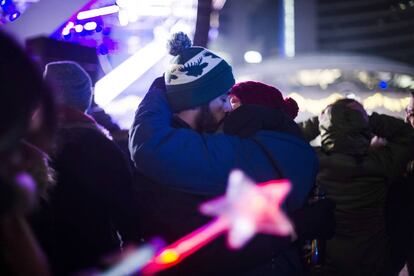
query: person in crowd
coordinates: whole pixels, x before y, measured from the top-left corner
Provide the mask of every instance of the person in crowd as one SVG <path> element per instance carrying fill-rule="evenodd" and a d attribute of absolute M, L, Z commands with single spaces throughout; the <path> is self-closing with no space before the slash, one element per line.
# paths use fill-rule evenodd
<path fill-rule="evenodd" d="M 414 128 L 414 92 L 411 92 L 410 94 L 411 96 L 408 105 L 405 110 L 406 113 L 405 122 L 408 123 Z"/>
<path fill-rule="evenodd" d="M 198 214 L 198 205 L 204 200 L 224 193 L 230 171 L 235 168 L 241 169 L 257 182 L 261 182 L 282 177 L 281 172 L 292 181 L 292 190 L 284 205 L 288 214 L 302 207 L 314 182 L 318 166 L 316 155 L 312 148 L 304 141 L 289 134 L 270 131 L 261 131 L 249 138 L 241 138 L 234 135 L 215 133 L 224 119 L 229 107 L 227 94 L 235 82 L 231 69 L 227 62 L 207 49 L 200 47 L 192 47 L 188 37 L 182 33 L 177 33 L 170 42 L 170 53 L 176 56 L 164 77 L 156 79 L 138 108 L 133 125 L 130 131 L 130 151 L 137 170 L 138 177 L 137 184 L 142 193 L 147 194 L 141 202 L 144 207 L 139 209 L 147 216 L 146 225 L 153 228 L 144 230 L 151 234 L 158 233 L 170 243 L 211 220 Z M 274 255 L 283 240 L 267 236 L 258 236 L 240 252 L 229 252 L 213 243 L 196 253 L 201 261 L 193 265 L 186 266 L 192 257 L 176 267 L 177 271 L 197 274 L 246 273 L 251 269 L 268 264 L 273 257 L 274 263 L 267 268 L 276 269 L 280 274 L 297 273 L 300 268 L 296 265 L 299 261 L 296 252 L 290 251 L 281 257 Z M 289 238 L 284 245 L 291 244 Z M 279 168 L 273 166 L 277 161 Z"/>
<path fill-rule="evenodd" d="M 87 110 L 87 114 L 91 116 L 98 124 L 106 129 L 110 134 L 113 140 L 120 148 L 126 155 L 128 160 L 130 160 L 129 156 L 128 143 L 128 130 L 122 129 L 121 128 L 105 110 L 101 107 L 92 99 L 91 105 L 89 109 Z M 131 165 L 132 167 L 132 162 Z"/>
<path fill-rule="evenodd" d="M 319 117 L 310 119 L 301 124 L 304 134 L 309 140 L 313 140 L 317 135 L 321 134 L 321 146 L 318 150 L 320 161 L 320 170 L 316 181 L 325 191 L 327 197 L 333 200 L 336 205 L 335 216 L 337 225 L 333 239 L 327 241 L 326 260 L 324 271 L 326 275 L 392 275 L 392 270 L 389 241 L 386 229 L 384 212 L 388 189 L 402 174 L 414 149 L 414 131 L 400 119 L 375 113 L 369 116 L 361 104 L 353 99 L 340 99 L 323 110 Z M 375 135 L 387 140 L 386 146 L 370 147 L 370 140 Z"/>
<path fill-rule="evenodd" d="M 412 265 L 413 256 L 414 221 L 411 219 L 414 208 L 412 201 L 414 195 L 413 176 L 413 158 L 410 159 L 412 160 L 408 163 L 406 171 L 391 185 L 387 193 L 386 209 L 386 219 L 387 233 L 389 236 L 391 252 L 391 261 L 394 274 L 398 274 L 403 269 L 408 269 L 413 274 Z M 405 122 L 411 126 L 412 111 L 413 107 L 411 98 L 405 111 L 406 111 Z M 381 144 L 383 145 L 388 142 L 383 138 Z M 406 268 L 403 267 L 406 263 Z"/>
<path fill-rule="evenodd" d="M 246 81 L 234 85 L 229 92 L 229 101 L 233 112 L 229 112 L 223 123 L 223 133 L 235 135 L 242 137 L 248 137 L 253 135 L 260 130 L 272 130 L 290 134 L 298 138 L 303 139 L 302 131 L 294 121 L 298 113 L 299 108 L 295 100 L 288 98 L 284 99 L 281 92 L 277 88 L 260 82 L 252 81 Z"/>
<path fill-rule="evenodd" d="M 0 275 L 49 275 L 49 269 L 46 257 L 40 247 L 27 218 L 35 206 L 39 196 L 46 187 L 42 187 L 42 182 L 48 183 L 47 177 L 41 167 L 46 166 L 40 149 L 33 144 L 39 145 L 44 150 L 48 150 L 53 138 L 53 134 L 56 126 L 54 104 L 51 90 L 44 83 L 41 76 L 36 67 L 14 40 L 4 33 L 0 31 L 0 80 L 2 84 L 2 89 L 0 105 L 0 245 Z M 37 118 L 33 121 L 33 117 Z"/>
<path fill-rule="evenodd" d="M 33 224 L 39 239 L 49 258 L 53 273 L 57 275 L 67 275 L 86 268 L 93 267 L 99 268 L 101 258 L 106 254 L 120 250 L 121 242 L 136 241 L 139 235 L 136 217 L 133 210 L 134 200 L 132 186 L 132 175 L 126 159 L 121 151 L 105 134 L 92 118 L 85 114 L 91 102 L 92 92 L 91 80 L 85 71 L 76 63 L 68 61 L 47 63 L 43 78 L 52 85 L 55 90 L 56 99 L 58 106 L 58 129 L 55 144 L 55 151 L 51 156 L 52 166 L 56 172 L 56 185 L 48 192 L 48 201 L 42 201 L 41 207 L 33 220 Z"/>
<path fill-rule="evenodd" d="M 414 213 L 414 204 L 412 198 L 414 195 L 414 155 L 411 155 L 411 159 L 407 168 L 407 173 L 405 178 L 405 182 L 407 187 L 407 191 L 408 199 L 407 198 L 408 206 L 408 218 L 412 218 L 409 221 L 409 241 L 407 244 L 407 251 L 406 260 L 407 268 L 410 274 L 410 275 L 414 275 L 414 220 L 411 215 Z M 409 103 L 406 109 L 406 113 L 405 122 L 409 124 L 414 129 L 414 92 L 411 92 L 411 95 Z"/>
<path fill-rule="evenodd" d="M 223 132 L 241 137 L 248 137 L 253 135 L 260 130 L 269 130 L 288 133 L 301 139 L 305 139 L 301 130 L 294 120 L 298 114 L 299 108 L 295 100 L 291 98 L 283 98 L 282 94 L 277 88 L 260 82 L 252 81 L 247 81 L 236 84 L 231 88 L 229 95 L 229 100 L 233 111 L 229 113 L 223 123 Z M 298 229 L 303 229 L 299 236 L 298 246 L 304 246 L 305 242 L 316 239 L 322 242 L 328 239 L 332 238 L 335 226 L 334 213 L 334 204 L 330 199 L 320 198 L 315 202 L 315 196 L 316 187 L 313 187 L 313 191 L 309 198 L 309 205 L 293 213 L 291 217 Z M 302 255 L 304 259 L 304 265 L 307 271 L 318 269 L 323 262 L 324 247 L 321 245 L 316 249 L 314 247 L 313 251 L 307 249 L 303 250 Z M 313 264 L 307 259 L 306 254 L 316 254 L 318 250 L 318 260 L 314 259 L 313 262 L 319 262 Z"/>

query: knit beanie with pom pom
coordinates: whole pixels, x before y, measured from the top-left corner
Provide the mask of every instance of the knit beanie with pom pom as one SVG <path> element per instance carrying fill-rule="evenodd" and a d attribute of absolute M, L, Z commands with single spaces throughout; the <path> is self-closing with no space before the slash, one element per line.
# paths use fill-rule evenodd
<path fill-rule="evenodd" d="M 240 100 L 241 104 L 252 104 L 266 106 L 272 108 L 282 109 L 291 119 L 295 119 L 298 114 L 299 109 L 297 104 L 295 100 L 291 98 L 283 98 L 282 93 L 278 89 L 274 87 L 260 82 L 250 81 L 245 82 L 237 83 L 231 89 L 229 94 L 234 95 Z"/>
<path fill-rule="evenodd" d="M 228 92 L 235 82 L 231 66 L 223 59 L 209 50 L 202 47 L 193 46 L 191 41 L 186 34 L 180 32 L 174 34 L 168 42 L 169 53 L 174 56 L 164 76 L 166 87 L 166 93 L 168 101 L 173 112 L 177 112 L 188 109 L 207 104 L 212 100 Z"/>

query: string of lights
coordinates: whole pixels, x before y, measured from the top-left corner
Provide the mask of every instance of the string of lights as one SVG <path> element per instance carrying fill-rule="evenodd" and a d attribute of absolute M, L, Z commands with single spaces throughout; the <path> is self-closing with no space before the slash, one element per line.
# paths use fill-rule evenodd
<path fill-rule="evenodd" d="M 402 112 L 408 104 L 410 100 L 410 97 L 399 98 L 395 98 L 389 97 L 378 92 L 363 99 L 358 99 L 363 105 L 367 110 L 373 110 L 377 108 L 383 108 L 389 111 L 394 112 Z M 328 105 L 331 104 L 337 100 L 345 97 L 338 93 L 334 93 L 325 98 L 319 99 L 310 99 L 303 96 L 297 93 L 291 93 L 287 96 L 294 99 L 298 104 L 299 108 L 301 112 L 308 112 L 317 115 Z"/>

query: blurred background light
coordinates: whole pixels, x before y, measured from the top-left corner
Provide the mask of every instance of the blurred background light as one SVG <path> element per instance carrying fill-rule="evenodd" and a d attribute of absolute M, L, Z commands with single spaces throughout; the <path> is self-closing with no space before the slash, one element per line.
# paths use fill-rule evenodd
<path fill-rule="evenodd" d="M 85 30 L 91 31 L 96 29 L 97 27 L 97 23 L 93 21 L 89 22 L 88 22 L 83 26 Z"/>
<path fill-rule="evenodd" d="M 300 84 L 304 86 L 314 86 L 319 85 L 322 89 L 326 89 L 328 85 L 334 83 L 337 79 L 341 77 L 341 70 L 337 69 L 328 69 L 320 70 L 322 69 L 318 69 L 314 70 L 301 70 L 297 73 L 297 77 Z"/>
<path fill-rule="evenodd" d="M 283 0 L 284 14 L 284 40 L 285 53 L 286 57 L 291 57 L 295 56 L 295 25 L 294 0 Z"/>
<path fill-rule="evenodd" d="M 379 88 L 383 89 L 384 90 L 388 88 L 388 83 L 386 81 L 382 80 L 379 82 Z"/>
<path fill-rule="evenodd" d="M 248 51 L 244 54 L 244 58 L 247 63 L 260 63 L 262 60 L 262 56 L 260 52 L 256 51 Z"/>
<path fill-rule="evenodd" d="M 117 13 L 119 11 L 119 7 L 116 5 L 111 5 L 113 6 L 101 7 L 103 8 L 93 9 L 89 10 L 78 13 L 77 18 L 78 19 L 80 20 L 92 18 L 101 16 L 106 15 Z"/>
<path fill-rule="evenodd" d="M 83 31 L 84 27 L 82 25 L 78 24 L 79 25 L 75 25 L 74 28 L 77 33 L 79 33 Z"/>
<path fill-rule="evenodd" d="M 10 13 L 9 19 L 10 21 L 14 21 L 15 20 L 20 16 L 20 12 L 18 11 L 14 11 L 11 15 Z"/>
<path fill-rule="evenodd" d="M 95 101 L 103 107 L 107 105 L 150 68 L 162 58 L 165 54 L 166 50 L 164 42 L 156 41 L 150 43 L 138 51 L 132 56 L 115 68 L 96 83 L 95 88 Z"/>

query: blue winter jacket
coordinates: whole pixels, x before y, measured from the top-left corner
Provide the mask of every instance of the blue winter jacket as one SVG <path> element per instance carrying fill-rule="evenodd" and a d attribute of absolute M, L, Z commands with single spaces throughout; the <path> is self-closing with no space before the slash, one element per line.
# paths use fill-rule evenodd
<path fill-rule="evenodd" d="M 190 129 L 175 129 L 171 125 L 173 115 L 167 102 L 163 85 L 155 85 L 163 79 L 157 79 L 139 106 L 130 133 L 130 139 L 129 144 L 131 155 L 137 169 L 151 180 L 175 190 L 195 194 L 211 196 L 223 194 L 226 190 L 228 175 L 232 169 L 237 168 L 242 170 L 258 183 L 279 178 L 269 158 L 263 149 L 251 138 L 241 138 L 220 133 L 216 134 L 202 134 Z M 318 169 L 318 160 L 315 152 L 308 143 L 291 135 L 272 131 L 260 131 L 253 137 L 262 144 L 276 161 L 284 174 L 292 182 L 292 189 L 285 203 L 288 211 L 292 211 L 302 207 L 314 182 Z"/>

